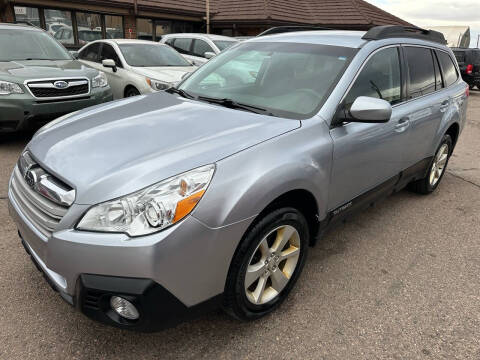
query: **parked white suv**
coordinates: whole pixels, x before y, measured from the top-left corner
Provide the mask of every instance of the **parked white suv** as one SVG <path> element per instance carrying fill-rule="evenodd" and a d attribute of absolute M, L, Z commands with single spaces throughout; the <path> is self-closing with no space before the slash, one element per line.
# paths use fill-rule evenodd
<path fill-rule="evenodd" d="M 120 39 L 97 40 L 83 47 L 78 54 L 79 60 L 89 66 L 105 72 L 112 90 L 115 99 L 150 93 L 166 89 L 178 83 L 186 73 L 190 73 L 197 68 L 185 59 L 176 51 L 168 46 L 151 41 Z"/>
<path fill-rule="evenodd" d="M 227 48 L 237 43 L 239 40 L 229 37 L 218 35 L 195 33 L 179 33 L 177 34 L 170 34 L 163 36 L 160 42 L 171 46 L 194 64 L 200 66 L 207 62 L 208 60 Z"/>

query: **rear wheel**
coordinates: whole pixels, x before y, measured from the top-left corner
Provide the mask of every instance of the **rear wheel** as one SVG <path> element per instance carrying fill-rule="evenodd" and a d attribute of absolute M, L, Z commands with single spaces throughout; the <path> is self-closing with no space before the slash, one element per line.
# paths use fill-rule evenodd
<path fill-rule="evenodd" d="M 304 216 L 297 210 L 293 208 L 283 208 L 274 211 L 264 217 L 246 234 L 233 259 L 226 282 L 224 307 L 227 313 L 239 319 L 246 320 L 252 320 L 263 316 L 271 312 L 281 304 L 291 290 L 302 270 L 306 257 L 309 241 L 309 229 Z"/>
<path fill-rule="evenodd" d="M 422 194 L 428 194 L 434 191 L 438 186 L 445 172 L 451 153 L 453 149 L 453 143 L 450 135 L 446 134 L 443 138 L 441 143 L 438 148 L 433 158 L 431 163 L 426 177 L 410 184 L 409 187 L 412 191 Z"/>

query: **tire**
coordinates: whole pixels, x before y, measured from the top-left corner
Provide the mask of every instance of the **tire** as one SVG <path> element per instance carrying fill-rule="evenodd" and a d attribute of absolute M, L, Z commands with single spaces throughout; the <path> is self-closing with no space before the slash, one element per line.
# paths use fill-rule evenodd
<path fill-rule="evenodd" d="M 275 310 L 285 299 L 293 287 L 301 272 L 306 259 L 310 237 L 308 224 L 305 218 L 296 208 L 282 208 L 274 211 L 265 216 L 246 233 L 233 258 L 226 281 L 224 303 L 224 310 L 230 315 L 241 320 L 253 320 L 261 317 Z M 286 239 L 285 246 L 281 246 L 282 239 Z M 250 286 L 246 287 L 246 281 L 252 282 Z M 260 291 L 263 283 L 265 291 Z M 287 253 L 289 257 L 282 259 Z M 247 277 L 247 269 L 251 270 Z"/>
<path fill-rule="evenodd" d="M 127 88 L 125 92 L 125 98 L 130 97 L 136 96 L 140 95 L 140 93 L 135 87 L 131 87 L 131 86 Z"/>
<path fill-rule="evenodd" d="M 450 157 L 453 150 L 453 143 L 449 134 L 444 135 L 440 144 L 434 156 L 428 169 L 427 176 L 424 178 L 413 182 L 409 184 L 409 189 L 417 193 L 422 194 L 429 194 L 433 192 L 437 188 L 441 181 L 446 170 L 448 163 Z M 442 158 L 444 153 L 447 157 L 439 163 L 440 158 Z M 435 175 L 433 175 L 433 171 L 437 171 Z M 443 166 L 441 168 L 438 166 Z"/>

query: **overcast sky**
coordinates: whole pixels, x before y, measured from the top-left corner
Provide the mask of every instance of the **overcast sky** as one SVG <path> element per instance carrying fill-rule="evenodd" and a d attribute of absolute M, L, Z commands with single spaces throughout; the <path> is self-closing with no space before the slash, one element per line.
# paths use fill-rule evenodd
<path fill-rule="evenodd" d="M 471 46 L 476 46 L 477 42 L 477 37 L 480 33 L 480 0 L 366 0 L 369 2 L 415 25 L 427 28 L 430 26 L 453 25 L 468 25 L 471 29 Z"/>

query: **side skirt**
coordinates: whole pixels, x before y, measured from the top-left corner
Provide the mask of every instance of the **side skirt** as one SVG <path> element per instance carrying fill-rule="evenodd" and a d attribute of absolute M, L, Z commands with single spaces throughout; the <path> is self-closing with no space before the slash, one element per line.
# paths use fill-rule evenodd
<path fill-rule="evenodd" d="M 356 214 L 356 213 L 376 204 L 390 195 L 401 190 L 411 182 L 421 179 L 425 177 L 432 161 L 433 157 L 429 157 L 422 160 L 374 188 L 329 212 L 324 220 L 320 220 L 319 232 L 313 241 L 312 246 L 329 229 L 339 223 Z"/>

